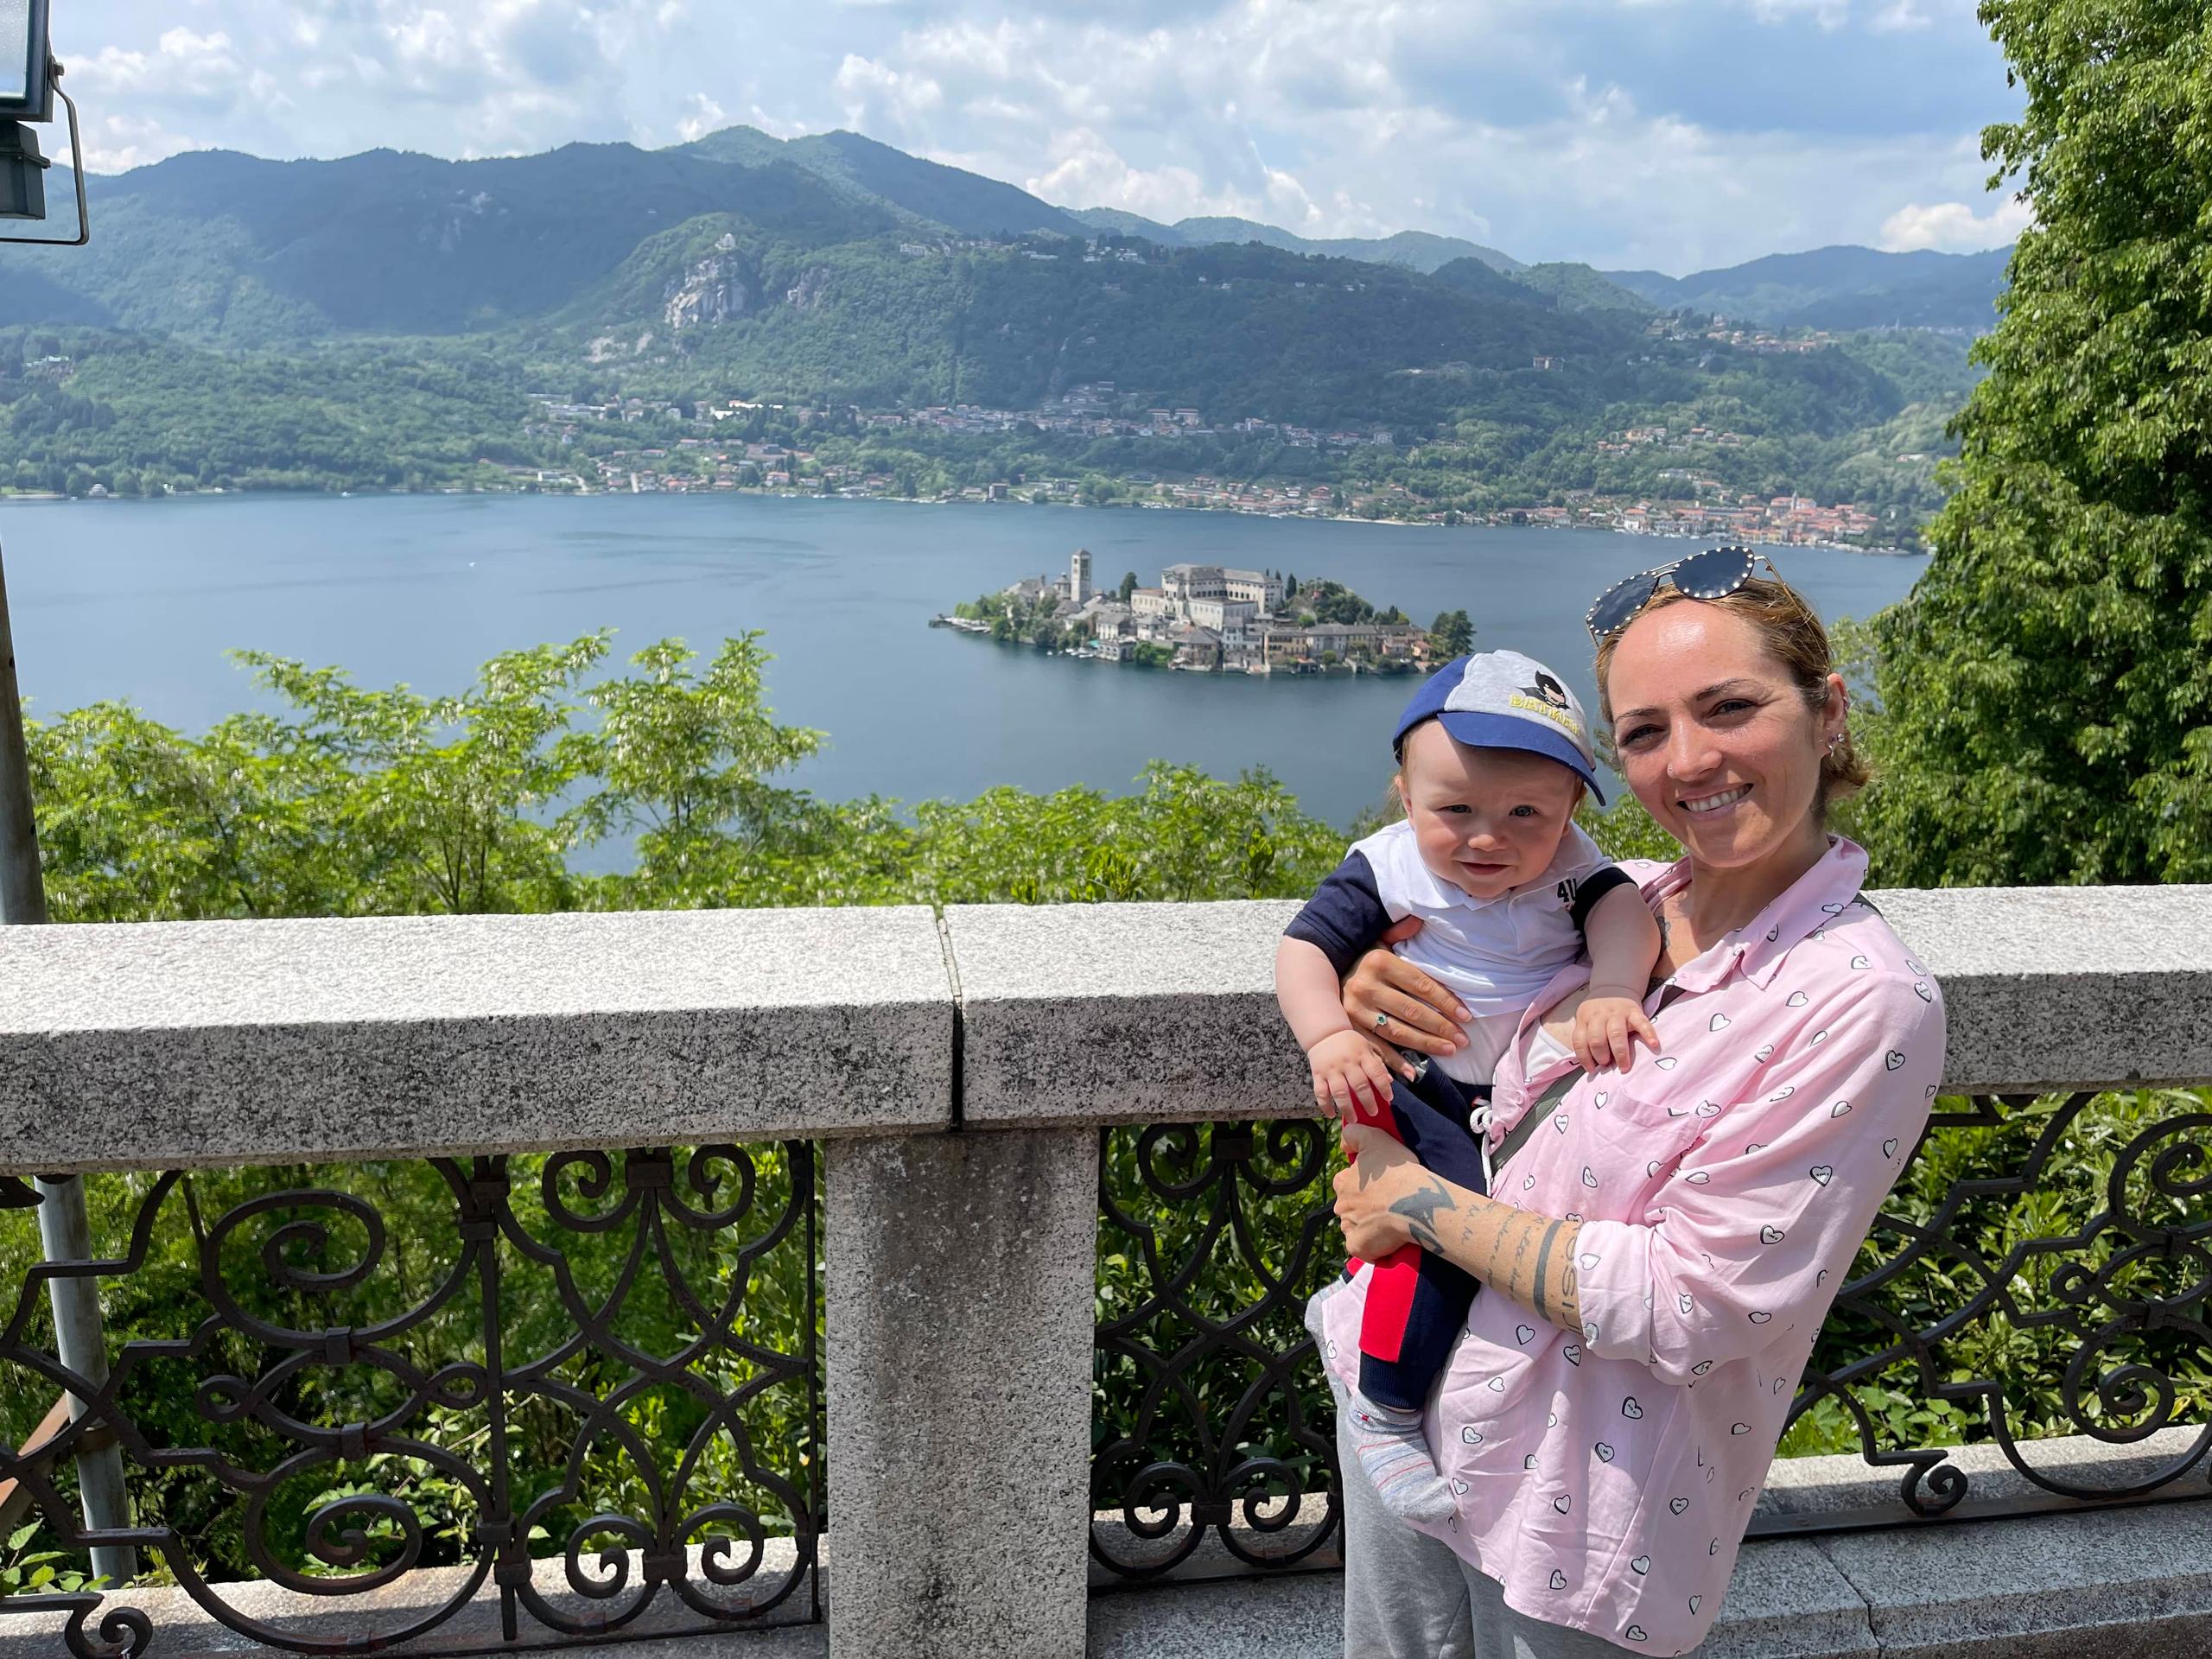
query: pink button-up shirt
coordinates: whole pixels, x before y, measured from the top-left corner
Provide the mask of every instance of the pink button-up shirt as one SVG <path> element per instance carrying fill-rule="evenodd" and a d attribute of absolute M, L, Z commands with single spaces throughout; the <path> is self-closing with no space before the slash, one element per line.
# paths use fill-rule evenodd
<path fill-rule="evenodd" d="M 1654 1016 L 1662 1050 L 1581 1078 L 1497 1175 L 1495 1197 L 1528 1211 L 1583 1220 L 1576 1249 L 1584 1328 L 1578 1338 L 1485 1288 L 1426 1413 L 1432 1447 L 1459 1499 L 1459 1519 L 1438 1537 L 1503 1586 L 1509 1606 L 1644 1654 L 1684 1655 L 1709 1630 L 1815 1334 L 1883 1200 L 1923 1132 L 1943 1067 L 1944 1025 L 1938 987 L 1859 892 L 1867 858 L 1857 845 L 1836 837 L 1821 861 L 1758 916 L 1675 972 L 1680 995 Z M 1537 1015 L 1587 976 L 1583 966 L 1564 971 L 1535 1003 L 1495 1077 L 1494 1144 L 1571 1062 L 1529 1058 Z M 1364 1274 L 1325 1307 L 1325 1361 L 1354 1386 Z M 1652 905 L 1688 882 L 1687 864 L 1626 864 Z"/>

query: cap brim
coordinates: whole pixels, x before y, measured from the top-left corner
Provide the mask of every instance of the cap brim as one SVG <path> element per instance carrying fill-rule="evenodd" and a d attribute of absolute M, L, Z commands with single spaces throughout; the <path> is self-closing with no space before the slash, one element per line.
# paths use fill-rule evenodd
<path fill-rule="evenodd" d="M 1584 781 L 1599 806 L 1606 804 L 1592 765 L 1569 737 L 1539 721 L 1512 715 L 1481 712 L 1446 710 L 1435 716 L 1451 737 L 1467 747 L 1511 749 L 1539 754 L 1566 766 Z"/>

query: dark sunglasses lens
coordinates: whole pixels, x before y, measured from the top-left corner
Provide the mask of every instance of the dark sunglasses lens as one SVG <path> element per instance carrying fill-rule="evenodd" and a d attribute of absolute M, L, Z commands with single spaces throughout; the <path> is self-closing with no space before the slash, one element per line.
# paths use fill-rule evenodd
<path fill-rule="evenodd" d="M 1745 547 L 1724 547 L 1705 550 L 1685 560 L 1673 574 L 1672 582 L 1678 589 L 1694 598 L 1707 600 L 1717 598 L 1736 591 L 1748 580 L 1755 566 L 1757 556 Z"/>
<path fill-rule="evenodd" d="M 1592 607 L 1586 623 L 1593 636 L 1601 639 L 1624 626 L 1631 620 L 1656 589 L 1658 577 L 1655 573 L 1645 572 L 1629 576 L 1604 592 Z"/>

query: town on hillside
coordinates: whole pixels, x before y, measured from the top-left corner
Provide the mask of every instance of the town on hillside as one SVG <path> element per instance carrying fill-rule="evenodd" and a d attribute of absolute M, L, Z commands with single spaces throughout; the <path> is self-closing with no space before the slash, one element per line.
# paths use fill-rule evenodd
<path fill-rule="evenodd" d="M 1465 613 L 1449 613 L 1433 631 L 1418 626 L 1394 607 L 1380 610 L 1338 582 L 1300 580 L 1286 573 L 1183 563 L 1165 567 L 1156 586 L 1138 586 L 1133 571 L 1112 587 L 1097 584 L 1089 550 L 1075 550 L 1065 574 L 1028 577 L 931 620 L 932 624 L 1076 658 L 1204 672 L 1286 673 L 1412 673 L 1427 665 L 1431 657 L 1462 652 L 1471 633 Z"/>
<path fill-rule="evenodd" d="M 826 408 L 732 397 L 696 402 L 626 397 L 585 404 L 541 393 L 523 435 L 581 450 L 574 467 L 509 467 L 512 482 L 525 489 L 594 493 L 748 492 L 906 499 L 921 492 L 895 467 L 834 458 L 852 451 L 853 437 L 828 440 L 831 453 L 819 454 L 803 439 L 728 436 L 728 423 L 762 416 L 795 429 L 936 442 L 1001 440 L 1028 435 L 1065 441 L 1142 440 L 1156 455 L 1155 467 L 1120 470 L 1115 499 L 1130 505 L 1232 511 L 1284 517 L 1384 518 L 1402 522 L 1578 528 L 1682 536 L 1724 535 L 1738 541 L 1891 551 L 1910 527 L 1889 512 L 1732 487 L 1696 465 L 1697 451 L 1737 449 L 1750 440 L 1719 427 L 1633 426 L 1595 439 L 1593 456 L 1679 455 L 1684 464 L 1661 467 L 1656 493 L 1623 493 L 1587 487 L 1559 490 L 1551 503 L 1460 512 L 1421 499 L 1402 480 L 1381 476 L 1349 482 L 1243 480 L 1187 468 L 1178 450 L 1202 441 L 1261 441 L 1351 463 L 1354 475 L 1399 461 L 1412 465 L 1478 466 L 1475 445 L 1450 436 L 1413 437 L 1377 425 L 1309 427 L 1249 415 L 1215 425 L 1192 407 L 1128 408 L 1111 381 L 1077 385 L 1030 410 L 962 404 L 888 410 L 845 404 Z M 931 499 L 1071 504 L 1090 501 L 1082 478 L 1018 474 L 996 481 L 943 488 Z M 601 447 L 597 435 L 639 425 L 666 429 L 661 442 Z M 1770 340 L 1764 333 L 1747 343 L 1764 350 L 1824 349 L 1827 340 Z M 1932 470 L 1933 455 L 1897 454 L 1899 469 Z M 1557 359 L 1539 358 L 1535 371 L 1557 368 Z"/>

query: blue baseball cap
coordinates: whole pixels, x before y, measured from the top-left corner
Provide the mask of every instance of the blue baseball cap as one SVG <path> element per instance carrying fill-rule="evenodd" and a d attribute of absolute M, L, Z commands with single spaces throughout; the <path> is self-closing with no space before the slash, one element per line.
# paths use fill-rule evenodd
<path fill-rule="evenodd" d="M 1552 759 L 1575 773 L 1589 788 L 1600 806 L 1605 804 L 1582 709 L 1572 691 L 1548 668 L 1520 652 L 1503 651 L 1462 656 L 1429 677 L 1402 712 L 1393 741 L 1394 751 L 1402 756 L 1404 741 L 1413 728 L 1434 718 L 1455 741 L 1468 747 L 1522 750 Z"/>

